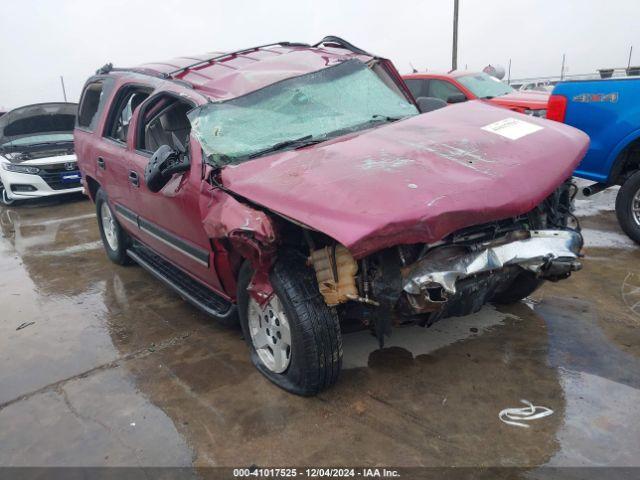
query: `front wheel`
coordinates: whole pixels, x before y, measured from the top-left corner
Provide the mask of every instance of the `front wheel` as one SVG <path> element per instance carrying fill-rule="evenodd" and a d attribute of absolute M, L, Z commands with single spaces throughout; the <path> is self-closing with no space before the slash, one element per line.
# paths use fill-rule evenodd
<path fill-rule="evenodd" d="M 262 306 L 246 291 L 253 273 L 246 261 L 240 272 L 238 286 L 238 308 L 244 337 L 250 349 L 253 363 L 267 379 L 289 392 L 305 396 L 314 395 L 334 384 L 338 377 L 342 360 L 342 342 L 338 318 L 334 311 L 327 306 L 319 292 L 313 271 L 305 265 L 305 259 L 294 253 L 287 252 L 279 257 L 272 269 L 270 280 L 275 293 L 268 303 Z"/>
<path fill-rule="evenodd" d="M 640 243 L 640 171 L 635 173 L 625 181 L 620 189 L 616 198 L 616 212 L 619 223 L 623 231 L 636 243 Z"/>
<path fill-rule="evenodd" d="M 100 188 L 96 194 L 96 210 L 100 234 L 107 255 L 111 261 L 119 265 L 124 265 L 132 263 L 126 252 L 131 242 L 130 238 L 120 225 L 115 215 L 108 202 L 106 193 Z"/>

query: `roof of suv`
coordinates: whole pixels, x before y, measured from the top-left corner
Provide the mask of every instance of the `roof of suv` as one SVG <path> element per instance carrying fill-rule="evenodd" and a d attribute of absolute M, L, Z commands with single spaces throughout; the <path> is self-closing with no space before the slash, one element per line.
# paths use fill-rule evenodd
<path fill-rule="evenodd" d="M 286 42 L 256 47 L 232 53 L 215 53 L 175 58 L 167 61 L 148 63 L 129 69 L 116 69 L 108 65 L 104 67 L 98 73 L 123 70 L 147 74 L 170 80 L 178 80 L 186 83 L 195 90 L 214 100 L 225 100 L 246 94 L 281 80 L 313 72 L 355 57 L 365 62 L 375 57 L 336 37 L 327 37 L 314 46 Z"/>

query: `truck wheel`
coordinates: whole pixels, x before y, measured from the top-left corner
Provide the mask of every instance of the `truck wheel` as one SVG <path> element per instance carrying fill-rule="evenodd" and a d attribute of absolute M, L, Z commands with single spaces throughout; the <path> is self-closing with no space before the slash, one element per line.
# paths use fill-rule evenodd
<path fill-rule="evenodd" d="M 619 223 L 623 231 L 635 242 L 640 243 L 640 171 L 635 173 L 624 182 L 617 195 L 616 200 L 616 212 Z"/>
<path fill-rule="evenodd" d="M 537 277 L 532 272 L 526 271 L 519 273 L 509 287 L 502 291 L 498 292 L 492 297 L 491 302 L 499 304 L 508 304 L 515 303 L 529 296 L 543 284 L 544 280 Z"/>
<path fill-rule="evenodd" d="M 125 265 L 133 263 L 126 252 L 131 243 L 130 238 L 120 225 L 107 200 L 107 196 L 105 191 L 100 188 L 96 194 L 96 210 L 100 234 L 108 258 L 113 262 L 119 265 Z"/>
<path fill-rule="evenodd" d="M 338 317 L 325 303 L 318 290 L 315 275 L 305 264 L 305 259 L 295 253 L 287 252 L 279 256 L 269 275 L 275 294 L 263 308 L 246 291 L 253 273 L 248 261 L 241 268 L 238 284 L 238 310 L 244 337 L 250 349 L 253 363 L 266 378 L 288 392 L 305 396 L 314 395 L 334 384 L 338 377 L 342 360 L 342 342 Z"/>

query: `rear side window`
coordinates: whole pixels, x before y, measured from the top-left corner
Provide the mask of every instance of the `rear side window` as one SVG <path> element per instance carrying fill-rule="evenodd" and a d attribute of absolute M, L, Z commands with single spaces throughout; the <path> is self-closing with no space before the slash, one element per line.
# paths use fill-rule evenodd
<path fill-rule="evenodd" d="M 77 119 L 77 126 L 86 130 L 94 131 L 101 114 L 104 108 L 107 99 L 113 85 L 113 80 L 105 78 L 88 83 L 83 92 L 79 107 Z"/>

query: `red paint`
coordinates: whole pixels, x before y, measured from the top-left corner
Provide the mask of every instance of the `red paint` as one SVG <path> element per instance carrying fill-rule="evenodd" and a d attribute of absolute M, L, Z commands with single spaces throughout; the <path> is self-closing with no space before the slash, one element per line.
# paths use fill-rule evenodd
<path fill-rule="evenodd" d="M 550 93 L 544 92 L 529 92 L 513 91 L 515 92 L 485 100 L 481 100 L 491 104 L 507 108 L 515 111 L 522 112 L 526 110 L 535 110 L 546 109 Z M 442 80 L 450 83 L 459 89 L 470 100 L 479 99 L 474 93 L 457 80 L 462 76 L 471 74 L 474 72 L 462 71 L 456 71 L 451 73 L 418 73 L 401 76 L 404 80 L 411 79 L 433 79 Z"/>

